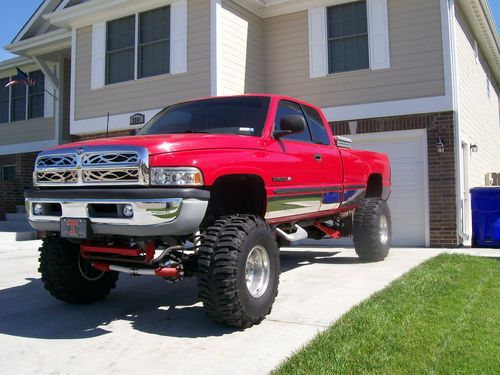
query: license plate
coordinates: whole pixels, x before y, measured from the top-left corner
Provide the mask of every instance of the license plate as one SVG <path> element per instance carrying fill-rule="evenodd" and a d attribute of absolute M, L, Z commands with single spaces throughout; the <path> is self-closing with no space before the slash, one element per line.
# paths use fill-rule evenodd
<path fill-rule="evenodd" d="M 90 235 L 91 229 L 89 220 L 84 218 L 62 218 L 60 222 L 61 229 L 60 234 L 61 232 L 61 237 L 66 238 L 72 238 L 87 239 Z"/>

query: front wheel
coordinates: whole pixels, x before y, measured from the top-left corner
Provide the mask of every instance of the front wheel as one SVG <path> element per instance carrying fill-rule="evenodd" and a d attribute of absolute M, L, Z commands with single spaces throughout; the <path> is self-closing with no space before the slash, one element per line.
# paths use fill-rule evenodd
<path fill-rule="evenodd" d="M 383 200 L 379 198 L 366 198 L 361 206 L 355 211 L 353 229 L 353 240 L 356 253 L 362 261 L 373 262 L 384 260 L 388 255 L 391 244 L 391 239 L 392 233 L 390 212 L 387 203 Z"/>
<path fill-rule="evenodd" d="M 116 285 L 118 277 L 118 271 L 102 272 L 94 269 L 89 261 L 81 256 L 79 246 L 59 237 L 48 237 L 43 239 L 42 247 L 40 247 L 39 269 L 45 289 L 49 291 L 55 298 L 68 303 L 79 304 L 88 304 L 105 298 Z"/>
<path fill-rule="evenodd" d="M 280 267 L 279 260 L 279 251 L 273 231 L 261 217 L 247 215 L 223 217 L 217 220 L 208 228 L 199 252 L 198 269 L 199 274 L 198 281 L 200 296 L 207 314 L 213 319 L 222 323 L 240 328 L 246 328 L 261 322 L 270 312 L 278 291 Z"/>

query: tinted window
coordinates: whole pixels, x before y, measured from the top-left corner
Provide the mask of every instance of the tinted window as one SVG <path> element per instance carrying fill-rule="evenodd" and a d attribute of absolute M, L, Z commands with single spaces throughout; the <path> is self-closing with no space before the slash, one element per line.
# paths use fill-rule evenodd
<path fill-rule="evenodd" d="M 248 135 L 260 137 L 266 120 L 270 99 L 263 97 L 238 97 L 234 98 L 217 98 L 179 104 L 166 108 L 145 125 L 139 134 L 162 134 L 206 132 L 207 133 Z"/>
<path fill-rule="evenodd" d="M 313 141 L 320 144 L 329 145 L 330 143 L 327 131 L 320 115 L 317 110 L 307 106 L 303 106 L 304 114 L 305 112 L 307 122 L 312 136 Z"/>
<path fill-rule="evenodd" d="M 367 13 L 366 0 L 350 3 L 327 8 L 328 28 L 328 44 L 329 66 L 329 72 L 332 73 L 365 69 L 369 68 L 368 40 L 367 21 Z"/>
<path fill-rule="evenodd" d="M 275 121 L 275 130 L 281 130 L 281 126 L 280 126 L 282 118 L 289 115 L 299 115 L 305 117 L 299 105 L 296 103 L 284 100 L 279 102 L 277 110 Z M 305 131 L 298 133 L 290 134 L 280 138 L 289 139 L 307 142 L 312 142 L 311 136 L 309 131 L 306 126 Z"/>
<path fill-rule="evenodd" d="M 2 169 L 2 176 L 1 176 L 3 181 L 15 181 L 16 177 L 16 169 L 14 165 L 10 165 L 12 166 L 3 166 Z"/>

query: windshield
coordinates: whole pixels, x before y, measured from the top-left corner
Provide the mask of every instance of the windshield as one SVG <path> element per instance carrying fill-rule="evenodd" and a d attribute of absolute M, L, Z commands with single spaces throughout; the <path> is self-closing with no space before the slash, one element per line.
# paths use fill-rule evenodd
<path fill-rule="evenodd" d="M 200 133 L 230 134 L 254 136 L 261 137 L 268 110 L 270 98 L 266 97 L 231 97 L 229 98 L 214 98 L 178 104 L 168 107 L 163 110 L 146 124 L 139 133 L 140 135 L 159 134 Z"/>

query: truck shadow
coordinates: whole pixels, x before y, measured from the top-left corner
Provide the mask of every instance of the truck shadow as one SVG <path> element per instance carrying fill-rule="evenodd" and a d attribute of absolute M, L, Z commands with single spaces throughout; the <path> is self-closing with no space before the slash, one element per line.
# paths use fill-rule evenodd
<path fill-rule="evenodd" d="M 113 333 L 119 324 L 121 331 L 124 323 L 129 324 L 132 329 L 160 336 L 190 338 L 217 336 L 232 334 L 240 330 L 217 324 L 207 317 L 197 295 L 197 283 L 195 278 L 187 279 L 177 284 L 169 284 L 157 278 L 143 277 L 135 278 L 122 274 L 117 286 L 106 300 L 90 305 L 69 305 L 56 300 L 44 290 L 41 280 L 37 278 L 26 279 L 26 284 L 0 290 L 0 334 L 41 339 L 85 339 Z M 306 252 L 286 249 L 281 254 L 281 270 L 285 272 L 313 263 L 348 264 L 360 263 L 357 258 L 334 257 L 339 252 L 313 251 Z"/>

